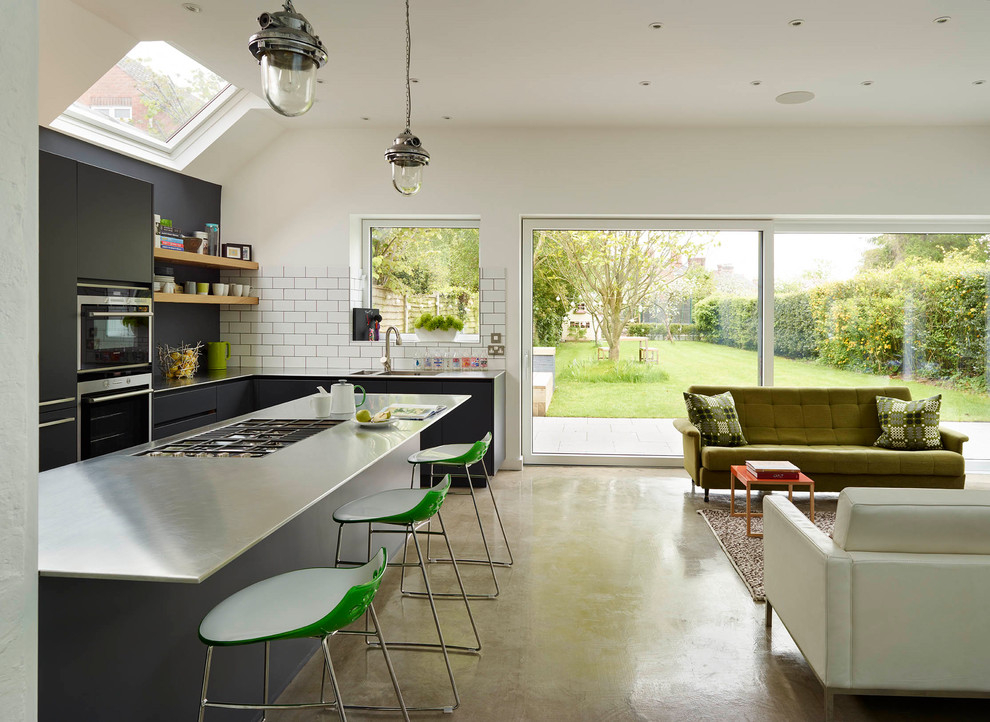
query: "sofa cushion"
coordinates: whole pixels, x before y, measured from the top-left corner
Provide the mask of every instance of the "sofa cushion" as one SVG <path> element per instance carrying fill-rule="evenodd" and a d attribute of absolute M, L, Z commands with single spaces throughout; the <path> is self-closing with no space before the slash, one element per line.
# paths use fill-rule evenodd
<path fill-rule="evenodd" d="M 728 472 L 731 465 L 743 465 L 748 460 L 786 460 L 792 462 L 813 479 L 815 474 L 869 475 L 960 476 L 965 473 L 965 461 L 962 455 L 947 450 L 913 451 L 881 449 L 870 445 L 817 445 L 751 444 L 740 448 L 706 447 L 701 450 L 702 467 L 710 470 Z"/>
<path fill-rule="evenodd" d="M 973 554 L 990 555 L 990 490 L 938 489 L 890 489 L 853 487 L 842 490 L 838 503 L 833 538 L 836 544 L 848 552 L 886 552 L 944 554 Z"/>
<path fill-rule="evenodd" d="M 732 394 L 727 392 L 718 395 L 710 396 L 688 393 L 683 393 L 690 422 L 699 430 L 703 447 L 709 446 L 734 447 L 745 445 L 747 442 L 742 432 Z"/>
<path fill-rule="evenodd" d="M 882 432 L 874 445 L 882 448 L 914 450 L 929 449 L 941 449 L 942 445 L 939 431 L 941 394 L 921 400 L 907 401 L 881 396 L 877 396 L 877 413 Z"/>

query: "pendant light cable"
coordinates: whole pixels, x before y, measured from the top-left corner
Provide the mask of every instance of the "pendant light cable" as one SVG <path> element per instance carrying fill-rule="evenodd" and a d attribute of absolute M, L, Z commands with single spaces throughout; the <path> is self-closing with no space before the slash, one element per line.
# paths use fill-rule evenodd
<path fill-rule="evenodd" d="M 406 64 L 406 131 L 409 132 L 411 121 L 411 105 L 410 74 L 411 46 L 410 17 L 410 0 L 405 0 L 406 20 L 406 54 L 405 58 Z"/>

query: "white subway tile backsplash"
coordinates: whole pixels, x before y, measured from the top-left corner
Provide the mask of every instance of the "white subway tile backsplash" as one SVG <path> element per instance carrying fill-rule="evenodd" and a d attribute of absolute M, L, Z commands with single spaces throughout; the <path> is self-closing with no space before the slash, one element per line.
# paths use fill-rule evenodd
<path fill-rule="evenodd" d="M 242 356 L 238 361 L 238 366 L 246 368 L 260 368 L 262 365 L 262 357 L 253 355 L 249 356 Z M 230 365 L 234 365 L 231 360 Z"/>
<path fill-rule="evenodd" d="M 306 368 L 311 369 L 328 368 L 329 364 L 328 359 L 324 357 L 307 357 L 305 360 L 306 364 Z"/>
<path fill-rule="evenodd" d="M 505 291 L 490 291 L 485 294 L 486 300 L 491 301 L 505 301 Z"/>
<path fill-rule="evenodd" d="M 495 283 L 493 279 L 481 278 L 479 288 L 481 292 L 494 290 L 495 287 L 494 284 Z"/>
<path fill-rule="evenodd" d="M 335 289 L 339 288 L 338 283 L 338 279 L 334 278 L 317 278 L 317 289 Z"/>
<path fill-rule="evenodd" d="M 244 322 L 231 322 L 229 330 L 232 333 L 249 333 L 253 330 L 250 323 Z"/>
<path fill-rule="evenodd" d="M 261 344 L 263 337 L 261 334 L 250 333 L 252 334 L 241 334 L 240 338 L 241 344 Z M 247 356 L 247 353 L 243 354 Z"/>
<path fill-rule="evenodd" d="M 328 277 L 344 278 L 348 278 L 350 275 L 350 269 L 347 267 L 328 267 L 327 272 Z"/>
<path fill-rule="evenodd" d="M 262 358 L 262 367 L 268 369 L 280 369 L 284 368 L 284 359 L 281 357 L 275 357 L 267 356 Z"/>
<path fill-rule="evenodd" d="M 320 323 L 327 322 L 328 318 L 327 312 L 315 311 L 307 311 L 305 315 L 306 317 L 306 322 L 311 323 Z"/>
<path fill-rule="evenodd" d="M 302 345 L 306 344 L 306 334 L 291 333 L 293 334 L 284 334 L 284 343 L 291 345 Z"/>
<path fill-rule="evenodd" d="M 303 266 L 283 266 L 283 275 L 286 277 L 304 277 L 306 274 L 306 268 Z"/>
<path fill-rule="evenodd" d="M 303 338 L 305 339 L 304 343 L 308 345 L 319 346 L 327 346 L 327 335 L 314 333 L 304 334 Z"/>
<path fill-rule="evenodd" d="M 283 297 L 287 300 L 300 300 L 305 298 L 306 290 L 299 288 L 294 288 L 290 289 L 285 289 Z"/>
<path fill-rule="evenodd" d="M 252 355 L 257 356 L 272 356 L 272 347 L 268 345 L 252 345 Z"/>
<path fill-rule="evenodd" d="M 506 307 L 505 302 L 494 302 L 494 310 L 496 313 L 500 313 L 504 314 L 506 311 Z"/>
<path fill-rule="evenodd" d="M 307 266 L 305 270 L 305 276 L 310 277 L 317 278 L 326 277 L 327 273 L 327 266 Z"/>
<path fill-rule="evenodd" d="M 317 324 L 310 322 L 306 322 L 298 323 L 293 324 L 294 333 L 301 334 L 317 333 Z"/>
<path fill-rule="evenodd" d="M 295 301 L 295 311 L 316 311 L 316 301 L 303 300 Z"/>
<path fill-rule="evenodd" d="M 489 313 L 494 311 L 494 302 L 482 301 L 480 304 L 480 312 L 484 314 L 485 313 Z"/>
<path fill-rule="evenodd" d="M 259 273 L 260 276 L 271 278 L 278 278 L 284 275 L 282 266 L 261 266 Z"/>
<path fill-rule="evenodd" d="M 219 314 L 219 320 L 222 322 L 232 322 L 240 321 L 241 319 L 239 310 L 221 310 Z"/>
<path fill-rule="evenodd" d="M 269 333 L 263 335 L 263 344 L 269 345 L 284 344 L 284 334 Z"/>
<path fill-rule="evenodd" d="M 295 288 L 295 279 L 290 277 L 291 278 L 273 278 L 272 284 L 274 289 L 278 289 Z"/>
<path fill-rule="evenodd" d="M 280 311 L 267 311 L 259 313 L 261 322 L 272 322 L 270 323 L 282 322 L 284 314 Z"/>
<path fill-rule="evenodd" d="M 294 346 L 294 355 L 297 357 L 312 357 L 317 355 L 315 346 L 299 345 Z"/>
<path fill-rule="evenodd" d="M 232 334 L 228 333 L 223 336 L 224 340 L 231 344 L 237 344 L 241 343 L 241 334 Z M 223 331 L 221 328 L 221 334 Z"/>
<path fill-rule="evenodd" d="M 220 321 L 219 325 L 219 329 L 221 334 L 229 333 L 229 329 L 230 323 L 225 321 Z"/>
<path fill-rule="evenodd" d="M 295 278 L 295 288 L 300 289 L 315 289 L 316 285 L 316 282 L 314 278 L 307 278 L 304 277 L 300 278 Z"/>
<path fill-rule="evenodd" d="M 360 348 L 355 346 L 340 346 L 338 347 L 327 347 L 331 349 L 335 348 L 337 351 L 340 357 L 360 357 Z"/>
<path fill-rule="evenodd" d="M 338 311 L 339 305 L 342 304 L 349 306 L 348 302 L 332 301 L 325 300 L 321 301 L 317 300 L 316 303 L 316 311 L 333 312 Z"/>
<path fill-rule="evenodd" d="M 502 291 L 506 290 L 506 283 L 504 279 L 494 279 L 494 290 L 498 291 Z"/>
<path fill-rule="evenodd" d="M 291 312 L 286 312 L 283 314 L 285 322 L 302 322 L 306 321 L 305 315 L 306 316 L 305 312 L 300 312 L 295 311 Z"/>
<path fill-rule="evenodd" d="M 309 289 L 305 290 L 305 299 L 313 301 L 326 301 L 328 297 L 327 289 L 316 289 Z"/>
<path fill-rule="evenodd" d="M 268 289 L 272 288 L 272 281 L 271 277 L 257 276 L 259 277 L 255 278 L 252 284 L 256 289 Z"/>
<path fill-rule="evenodd" d="M 350 296 L 347 290 L 340 289 L 336 290 L 328 290 L 327 295 L 327 300 L 345 301 L 349 300 Z"/>
<path fill-rule="evenodd" d="M 338 347 L 332 346 L 316 346 L 317 355 L 320 357 L 337 358 L 339 349 Z"/>
<path fill-rule="evenodd" d="M 273 323 L 271 331 L 278 334 L 295 333 L 295 324 L 293 323 L 279 322 L 281 323 Z"/>
<path fill-rule="evenodd" d="M 273 301 L 272 304 L 273 304 L 272 309 L 279 312 L 290 311 L 295 310 L 295 301 L 287 300 L 282 300 L 278 301 Z"/>
<path fill-rule="evenodd" d="M 277 345 L 272 347 L 273 355 L 285 357 L 286 356 L 292 356 L 294 351 L 295 347 L 286 345 Z"/>
<path fill-rule="evenodd" d="M 255 310 L 262 311 L 269 311 L 273 310 L 273 305 L 275 302 L 271 300 L 261 299 L 257 305 Z M 241 312 L 244 313 L 249 313 L 247 312 Z"/>
<path fill-rule="evenodd" d="M 268 322 L 252 322 L 250 331 L 257 334 L 272 333 L 272 323 Z"/>
<path fill-rule="evenodd" d="M 287 356 L 283 358 L 284 368 L 306 368 L 306 359 L 301 357 Z"/>

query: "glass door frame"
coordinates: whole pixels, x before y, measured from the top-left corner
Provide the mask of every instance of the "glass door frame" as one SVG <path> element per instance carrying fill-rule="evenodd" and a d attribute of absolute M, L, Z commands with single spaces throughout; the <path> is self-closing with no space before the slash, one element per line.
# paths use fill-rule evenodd
<path fill-rule="evenodd" d="M 760 271 L 758 305 L 760 315 L 758 339 L 758 385 L 773 385 L 773 355 L 764 351 L 773 348 L 773 310 L 772 293 L 765 293 L 765 289 L 773 289 L 773 223 L 770 219 L 705 218 L 620 217 L 524 216 L 521 220 L 522 251 L 521 288 L 522 313 L 521 334 L 522 344 L 521 383 L 522 451 L 524 464 L 627 466 L 680 468 L 683 464 L 682 456 L 652 456 L 536 454 L 533 450 L 533 392 L 532 373 L 533 325 L 533 234 L 539 230 L 695 230 L 753 231 L 760 233 L 758 249 Z"/>

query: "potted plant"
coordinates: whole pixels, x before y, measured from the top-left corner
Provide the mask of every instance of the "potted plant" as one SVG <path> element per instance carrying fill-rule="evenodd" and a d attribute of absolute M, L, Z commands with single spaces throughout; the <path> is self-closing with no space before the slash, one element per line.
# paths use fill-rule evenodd
<path fill-rule="evenodd" d="M 413 323 L 417 337 L 421 341 L 453 341 L 459 331 L 463 329 L 463 322 L 454 315 L 435 315 L 428 313 L 424 313 Z"/>

